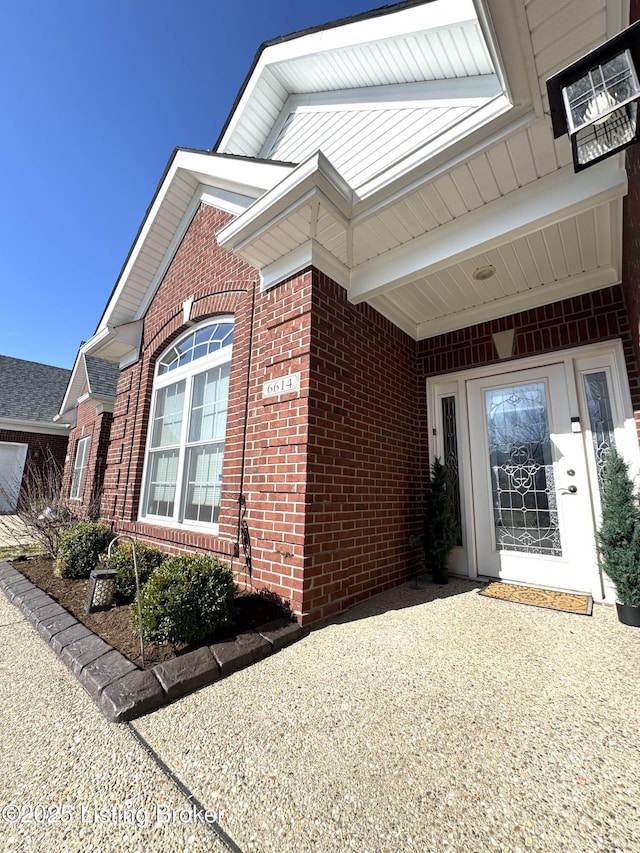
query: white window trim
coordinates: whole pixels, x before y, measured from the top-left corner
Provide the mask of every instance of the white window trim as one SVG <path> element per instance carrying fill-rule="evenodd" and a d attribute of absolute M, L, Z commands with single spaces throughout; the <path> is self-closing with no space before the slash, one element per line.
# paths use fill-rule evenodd
<path fill-rule="evenodd" d="M 141 491 L 138 510 L 138 521 L 156 526 L 219 535 L 219 524 L 184 520 L 182 507 L 185 484 L 185 466 L 188 429 L 193 379 L 198 375 L 206 372 L 214 367 L 232 362 L 233 344 L 228 345 L 208 355 L 158 376 L 158 369 L 166 352 L 197 331 L 210 325 L 228 323 L 235 324 L 233 315 L 219 315 L 193 325 L 182 335 L 165 348 L 158 357 L 154 375 L 153 390 L 147 425 L 147 434 Z M 174 500 L 174 512 L 172 518 L 146 513 L 149 485 L 148 480 L 151 464 L 151 449 L 154 416 L 158 392 L 163 389 L 180 381 L 185 378 L 185 400 L 181 430 L 176 488 Z"/>
<path fill-rule="evenodd" d="M 84 488 L 88 466 L 88 453 L 91 435 L 80 437 L 77 443 L 71 482 L 70 495 L 70 500 L 82 501 Z M 75 474 L 79 472 L 77 481 Z"/>

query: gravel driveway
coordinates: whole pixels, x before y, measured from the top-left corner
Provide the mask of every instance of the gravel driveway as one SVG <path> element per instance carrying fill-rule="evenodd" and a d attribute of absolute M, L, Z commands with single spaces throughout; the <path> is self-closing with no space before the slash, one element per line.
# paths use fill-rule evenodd
<path fill-rule="evenodd" d="M 596 606 L 593 617 L 575 616 L 478 597 L 475 585 L 457 580 L 444 589 L 408 585 L 372 600 L 267 660 L 135 722 L 136 729 L 205 807 L 220 815 L 220 823 L 242 851 L 456 852 L 533 850 L 542 853 L 637 853 L 640 849 L 640 631 L 620 625 L 613 610 Z M 117 806 L 127 799 L 152 813 L 157 800 L 180 803 L 180 796 L 125 729 L 104 723 L 87 697 L 13 607 L 1 601 L 0 618 L 7 653 L 0 664 L 0 761 L 5 773 L 3 803 L 57 797 L 72 804 L 75 814 L 64 835 L 49 835 L 50 827 L 32 827 L 32 846 L 4 846 L 5 850 L 121 850 L 127 826 L 80 825 L 79 805 L 105 800 Z M 195 825 L 134 828 L 127 850 L 224 850 L 209 828 Z"/>

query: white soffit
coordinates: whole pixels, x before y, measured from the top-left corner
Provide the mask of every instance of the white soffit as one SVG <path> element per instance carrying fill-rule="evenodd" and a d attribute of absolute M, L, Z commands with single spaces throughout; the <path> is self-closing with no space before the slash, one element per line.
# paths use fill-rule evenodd
<path fill-rule="evenodd" d="M 385 88 L 396 101 L 414 99 L 428 107 L 431 98 L 438 98 L 442 83 L 458 82 L 457 98 L 494 97 L 501 87 L 496 85 L 496 68 L 472 0 L 433 0 L 419 5 L 292 37 L 263 49 L 218 145 L 216 151 L 250 156 L 273 156 L 283 145 L 275 140 L 284 130 L 287 137 L 287 121 L 303 109 L 304 95 L 308 96 L 306 108 L 321 108 L 333 99 L 334 113 L 339 112 L 335 102 L 353 100 L 358 111 L 358 104 L 375 102 Z M 308 140 L 300 151 L 289 143 L 286 147 L 293 154 L 292 161 L 299 162 L 312 152 Z M 474 81 L 485 76 L 493 81 L 493 92 L 474 93 Z M 404 88 L 407 92 L 400 96 L 396 90 Z M 433 84 L 433 95 L 429 91 L 429 84 Z M 343 113 L 337 120 L 346 121 Z"/>
<path fill-rule="evenodd" d="M 419 87 L 425 94 L 423 99 L 407 97 L 408 92 L 399 92 L 396 98 L 386 91 L 383 100 L 345 104 L 337 102 L 312 105 L 289 105 L 283 113 L 284 121 L 264 152 L 265 157 L 292 162 L 300 162 L 318 150 L 322 151 L 346 180 L 361 194 L 366 184 L 377 177 L 382 181 L 384 174 L 411 156 L 419 152 L 419 161 L 424 161 L 447 145 L 492 116 L 485 108 L 493 101 L 501 100 L 500 113 L 509 107 L 503 99 L 495 75 L 488 75 L 483 78 L 473 78 L 472 86 L 460 85 L 460 81 L 441 81 L 435 85 L 437 92 L 426 92 L 430 86 L 423 84 Z"/>

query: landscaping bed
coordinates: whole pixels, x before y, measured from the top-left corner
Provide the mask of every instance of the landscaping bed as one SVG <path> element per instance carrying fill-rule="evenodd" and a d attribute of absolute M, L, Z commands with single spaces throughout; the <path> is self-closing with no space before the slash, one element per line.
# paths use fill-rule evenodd
<path fill-rule="evenodd" d="M 56 577 L 53 571 L 53 560 L 43 557 L 13 560 L 13 566 L 33 583 L 49 595 L 84 625 L 137 666 L 142 668 L 139 634 L 131 625 L 131 613 L 129 605 L 116 606 L 107 611 L 88 614 L 84 612 L 88 581 L 67 579 Z M 258 594 L 240 591 L 236 599 L 237 616 L 232 626 L 222 632 L 213 634 L 197 644 L 183 644 L 144 642 L 145 668 L 150 669 L 159 664 L 200 648 L 250 630 L 282 617 L 284 610 L 272 601 Z"/>

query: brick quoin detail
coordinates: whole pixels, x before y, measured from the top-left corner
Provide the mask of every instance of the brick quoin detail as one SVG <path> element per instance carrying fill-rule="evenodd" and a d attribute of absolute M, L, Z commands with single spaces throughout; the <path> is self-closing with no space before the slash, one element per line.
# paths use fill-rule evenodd
<path fill-rule="evenodd" d="M 258 589 L 268 587 L 290 605 L 295 613 L 302 613 L 302 591 L 308 366 L 311 289 L 310 274 L 301 275 L 264 294 L 259 292 L 258 271 L 218 246 L 215 235 L 232 216 L 204 204 L 198 210 L 146 314 L 140 360 L 120 373 L 105 478 L 102 514 L 118 533 L 129 533 L 168 552 L 197 551 L 217 555 L 230 561 L 241 585 Z M 233 314 L 235 322 L 219 534 L 167 527 L 138 521 L 147 430 L 156 360 L 163 350 L 189 327 L 183 324 L 182 302 L 194 296 L 191 319 L 195 322 L 222 314 Z M 252 542 L 252 575 L 245 573 L 244 557 L 233 558 L 238 538 L 239 497 L 242 485 L 247 504 L 247 516 Z M 262 400 L 262 382 L 293 372 L 301 372 L 302 394 Z M 251 374 L 249 368 L 254 288 L 255 296 Z M 245 460 L 243 483 L 242 478 L 243 445 Z"/>
<path fill-rule="evenodd" d="M 76 412 L 76 423 L 69 435 L 68 451 L 63 474 L 61 496 L 73 511 L 79 515 L 92 518 L 99 515 L 101 498 L 113 417 L 109 412 L 98 413 L 95 406 L 85 402 L 78 406 Z M 78 444 L 82 437 L 90 437 L 88 463 L 80 500 L 70 499 L 70 493 Z"/>

